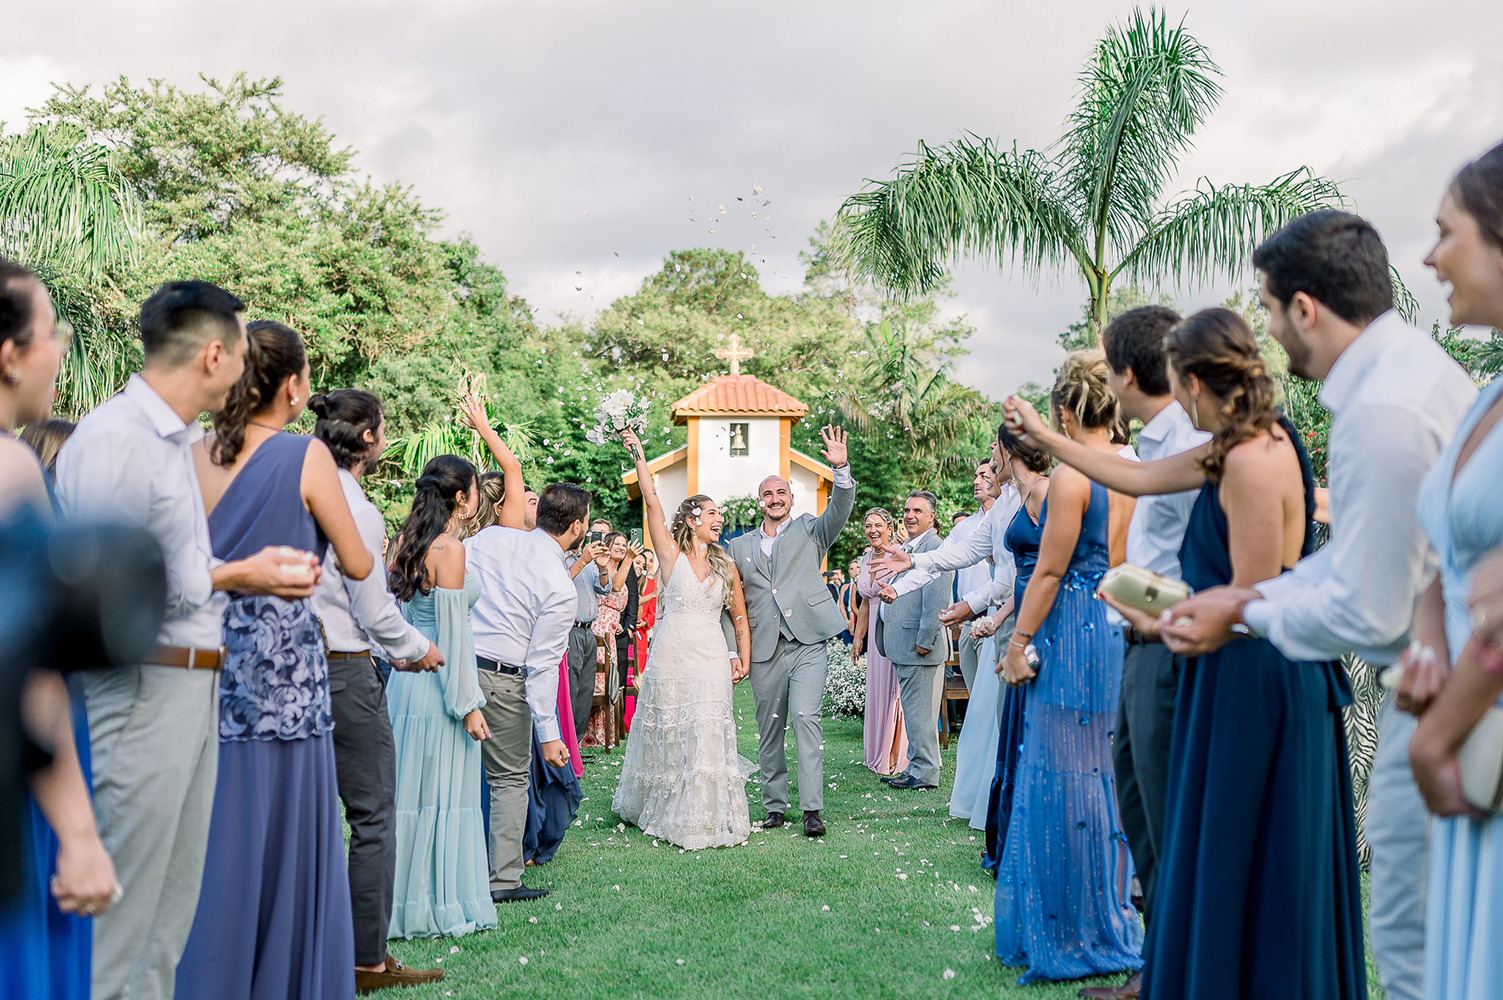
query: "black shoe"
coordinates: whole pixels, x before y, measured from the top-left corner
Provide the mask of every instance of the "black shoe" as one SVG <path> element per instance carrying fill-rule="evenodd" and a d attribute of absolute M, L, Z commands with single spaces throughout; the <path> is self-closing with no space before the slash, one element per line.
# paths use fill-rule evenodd
<path fill-rule="evenodd" d="M 826 832 L 826 828 L 819 816 L 818 810 L 805 810 L 803 818 L 803 826 L 806 837 L 813 838 L 824 836 Z"/>
<path fill-rule="evenodd" d="M 889 785 L 906 780 L 910 776 L 905 772 L 893 775 L 884 775 L 879 777 L 879 781 Z"/>
<path fill-rule="evenodd" d="M 901 780 L 897 780 L 888 784 L 890 788 L 902 790 L 928 790 L 937 788 L 937 785 L 922 782 L 910 775 L 905 775 Z"/>
<path fill-rule="evenodd" d="M 543 898 L 549 894 L 549 890 L 543 889 L 530 888 L 523 885 L 519 885 L 513 889 L 492 890 L 491 895 L 493 903 L 498 903 L 533 900 Z"/>
<path fill-rule="evenodd" d="M 769 811 L 766 816 L 763 822 L 763 829 L 774 829 L 784 827 L 786 823 L 784 812 Z"/>

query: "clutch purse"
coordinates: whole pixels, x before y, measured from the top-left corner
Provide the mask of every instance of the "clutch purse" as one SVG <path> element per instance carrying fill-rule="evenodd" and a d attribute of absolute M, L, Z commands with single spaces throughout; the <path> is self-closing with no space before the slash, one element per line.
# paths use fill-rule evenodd
<path fill-rule="evenodd" d="M 1097 595 L 1107 594 L 1125 605 L 1156 615 L 1190 597 L 1193 591 L 1187 584 L 1139 566 L 1124 563 L 1106 571 L 1097 588 Z"/>
<path fill-rule="evenodd" d="M 1463 796 L 1472 806 L 1489 813 L 1497 813 L 1503 805 L 1503 708 L 1491 706 L 1465 739 L 1458 753 L 1458 758 Z"/>

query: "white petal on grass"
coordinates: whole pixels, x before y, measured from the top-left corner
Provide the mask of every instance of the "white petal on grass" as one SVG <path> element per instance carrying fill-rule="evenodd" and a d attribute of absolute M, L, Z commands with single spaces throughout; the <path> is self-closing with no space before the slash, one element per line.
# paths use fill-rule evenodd
<path fill-rule="evenodd" d="M 451 946 L 449 954 L 453 955 L 459 953 L 460 949 L 456 944 L 455 946 Z"/>
<path fill-rule="evenodd" d="M 955 978 L 956 974 L 953 969 L 946 968 L 943 973 L 943 979 L 948 980 Z"/>
<path fill-rule="evenodd" d="M 525 956 L 519 956 L 519 963 L 523 965 L 528 965 L 529 959 Z"/>

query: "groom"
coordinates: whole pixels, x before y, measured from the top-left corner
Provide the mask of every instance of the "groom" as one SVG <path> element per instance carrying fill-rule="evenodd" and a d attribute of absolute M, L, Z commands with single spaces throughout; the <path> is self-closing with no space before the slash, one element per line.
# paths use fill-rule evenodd
<path fill-rule="evenodd" d="M 808 514 L 793 519 L 794 496 L 787 480 L 771 475 L 760 484 L 758 504 L 765 517 L 759 529 L 732 539 L 726 545 L 740 572 L 752 638 L 750 673 L 758 729 L 763 803 L 767 813 L 763 828 L 782 828 L 789 803 L 785 732 L 791 721 L 796 742 L 800 804 L 804 814 L 804 833 L 811 838 L 824 835 L 825 827 L 819 816 L 823 786 L 821 709 L 827 664 L 824 643 L 845 629 L 844 616 L 821 576 L 821 561 L 844 527 L 854 505 L 855 489 L 848 462 L 844 431 L 827 426 L 820 431 L 825 446 L 821 453 L 834 470 L 834 489 L 826 510 L 818 518 Z M 726 618 L 728 648 L 736 649 Z"/>

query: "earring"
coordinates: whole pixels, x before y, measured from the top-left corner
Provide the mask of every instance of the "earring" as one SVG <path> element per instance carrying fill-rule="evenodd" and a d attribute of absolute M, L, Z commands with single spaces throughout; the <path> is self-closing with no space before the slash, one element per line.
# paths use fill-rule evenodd
<path fill-rule="evenodd" d="M 295 396 L 291 398 L 290 405 L 296 406 L 300 401 L 300 397 Z"/>
<path fill-rule="evenodd" d="M 1192 397 L 1191 404 L 1192 425 L 1196 430 L 1201 430 L 1198 419 L 1198 397 Z"/>
<path fill-rule="evenodd" d="M 7 385 L 14 386 L 19 385 L 20 377 L 17 373 L 10 369 L 6 369 L 3 375 L 3 379 Z"/>

